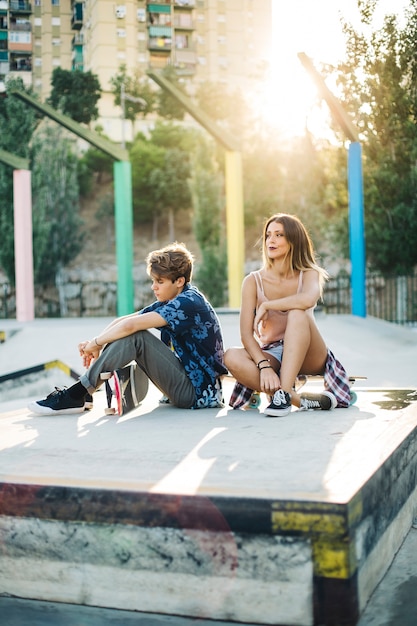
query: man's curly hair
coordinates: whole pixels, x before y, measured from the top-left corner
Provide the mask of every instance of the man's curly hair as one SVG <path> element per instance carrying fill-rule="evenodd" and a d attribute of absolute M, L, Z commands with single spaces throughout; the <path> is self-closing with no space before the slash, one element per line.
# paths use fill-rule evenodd
<path fill-rule="evenodd" d="M 154 251 L 150 252 L 146 260 L 147 266 L 147 272 L 149 276 L 156 277 L 164 277 L 168 278 L 173 282 L 179 278 L 184 276 L 186 284 L 190 282 L 192 277 L 193 263 L 193 256 L 183 243 L 176 242 Z"/>

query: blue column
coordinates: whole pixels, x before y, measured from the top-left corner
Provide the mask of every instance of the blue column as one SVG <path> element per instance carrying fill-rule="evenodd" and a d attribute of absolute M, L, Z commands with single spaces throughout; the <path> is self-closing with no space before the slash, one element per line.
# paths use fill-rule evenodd
<path fill-rule="evenodd" d="M 134 312 L 133 273 L 133 220 L 132 197 L 132 187 L 131 164 L 129 161 L 114 161 L 114 168 L 115 224 L 117 271 L 117 315 L 120 316 Z"/>
<path fill-rule="evenodd" d="M 365 246 L 364 211 L 363 188 L 362 161 L 362 151 L 359 142 L 352 142 L 349 147 L 348 164 L 349 219 L 351 271 L 352 314 L 357 316 L 366 317 L 366 269 Z"/>

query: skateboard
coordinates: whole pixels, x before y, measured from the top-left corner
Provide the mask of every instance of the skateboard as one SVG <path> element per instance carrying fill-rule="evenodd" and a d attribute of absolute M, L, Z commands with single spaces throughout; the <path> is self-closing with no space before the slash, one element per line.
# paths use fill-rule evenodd
<path fill-rule="evenodd" d="M 258 409 L 261 403 L 261 393 L 257 390 L 253 391 L 249 401 L 245 408 L 248 409 Z M 230 373 L 225 375 L 225 379 L 226 378 L 235 382 L 236 382 L 236 379 Z"/>
<path fill-rule="evenodd" d="M 112 415 L 116 414 L 122 416 L 137 407 L 147 395 L 149 379 L 135 361 L 126 366 L 111 372 L 103 372 L 100 376 L 105 382 L 107 401 L 106 415 Z"/>
<path fill-rule="evenodd" d="M 323 380 L 323 375 L 305 375 L 301 374 L 297 376 L 294 386 L 294 389 L 297 393 L 306 385 L 308 381 Z M 368 378 L 365 376 L 358 376 L 348 375 L 350 388 L 358 380 L 365 380 Z M 350 392 L 351 399 L 349 404 L 351 405 L 355 404 L 357 400 L 357 396 L 356 392 L 351 389 Z"/>

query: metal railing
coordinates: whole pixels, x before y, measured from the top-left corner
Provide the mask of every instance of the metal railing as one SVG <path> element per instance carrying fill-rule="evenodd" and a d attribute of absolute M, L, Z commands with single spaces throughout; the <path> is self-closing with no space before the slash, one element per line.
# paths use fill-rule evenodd
<path fill-rule="evenodd" d="M 417 326 L 417 270 L 407 276 L 397 276 L 385 277 L 377 273 L 368 273 L 366 279 L 366 291 L 367 315 L 379 318 L 391 322 L 402 325 Z M 342 272 L 337 276 L 331 279 L 326 286 L 323 299 L 323 307 L 328 313 L 345 314 L 351 314 L 351 289 L 350 276 L 346 273 Z"/>

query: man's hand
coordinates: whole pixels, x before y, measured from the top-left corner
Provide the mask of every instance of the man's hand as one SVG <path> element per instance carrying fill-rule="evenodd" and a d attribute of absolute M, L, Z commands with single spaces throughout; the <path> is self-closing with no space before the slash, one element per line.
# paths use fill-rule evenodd
<path fill-rule="evenodd" d="M 99 356 L 101 348 L 97 346 L 94 340 L 90 341 L 89 339 L 78 344 L 78 349 L 83 362 L 83 366 L 86 368 L 90 367 L 91 362 Z"/>

